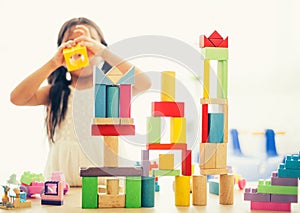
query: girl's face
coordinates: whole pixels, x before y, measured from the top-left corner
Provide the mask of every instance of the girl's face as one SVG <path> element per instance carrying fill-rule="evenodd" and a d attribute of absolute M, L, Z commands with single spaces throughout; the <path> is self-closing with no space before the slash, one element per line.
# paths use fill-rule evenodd
<path fill-rule="evenodd" d="M 90 77 L 93 73 L 93 61 L 90 60 L 88 66 L 71 72 L 69 73 L 73 76 L 80 77 Z M 67 31 L 64 37 L 63 42 L 66 42 L 70 40 L 73 40 L 78 37 L 84 35 L 82 32 L 74 32 L 75 28 L 75 26 L 74 26 Z M 87 25 L 84 26 L 89 29 L 89 33 L 92 39 L 97 41 L 100 42 L 100 39 L 96 30 L 93 28 Z M 74 60 L 75 60 L 81 57 L 81 55 L 75 55 L 73 56 Z M 88 53 L 88 55 L 92 55 L 90 54 Z M 88 48 L 87 51 L 89 52 Z M 87 36 L 86 34 L 85 36 Z"/>

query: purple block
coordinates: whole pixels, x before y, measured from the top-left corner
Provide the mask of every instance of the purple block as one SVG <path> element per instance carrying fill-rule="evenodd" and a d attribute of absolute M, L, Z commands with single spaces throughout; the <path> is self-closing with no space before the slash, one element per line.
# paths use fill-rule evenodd
<path fill-rule="evenodd" d="M 298 178 L 282 178 L 278 177 L 278 173 L 276 172 L 272 172 L 271 183 L 271 185 L 284 186 L 298 186 Z"/>
<path fill-rule="evenodd" d="M 250 201 L 261 202 L 270 202 L 271 200 L 271 196 L 272 195 L 268 194 L 257 193 L 257 189 L 255 188 L 249 189 L 251 188 L 246 188 L 245 191 L 244 196 L 244 200 Z"/>
<path fill-rule="evenodd" d="M 296 195 L 287 195 L 275 194 L 271 194 L 271 202 L 275 202 L 288 203 L 297 203 L 298 201 L 298 196 Z"/>
<path fill-rule="evenodd" d="M 143 176 L 147 177 L 145 176 L 149 176 L 150 165 L 149 156 L 149 150 L 142 150 L 141 153 L 142 157 L 141 155 L 142 162 L 143 174 Z"/>

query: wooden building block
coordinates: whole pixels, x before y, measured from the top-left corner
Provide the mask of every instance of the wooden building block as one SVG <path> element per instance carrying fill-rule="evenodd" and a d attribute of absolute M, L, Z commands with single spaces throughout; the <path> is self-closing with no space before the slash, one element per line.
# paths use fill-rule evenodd
<path fill-rule="evenodd" d="M 174 168 L 174 154 L 159 154 L 159 169 L 162 170 L 173 170 Z"/>
<path fill-rule="evenodd" d="M 106 189 L 107 194 L 111 195 L 115 195 L 119 194 L 119 179 L 113 178 L 115 179 L 108 179 L 106 180 L 107 190 Z"/>
<path fill-rule="evenodd" d="M 89 59 L 87 54 L 87 50 L 85 46 L 80 46 L 82 45 L 78 44 L 77 45 L 70 48 L 65 48 L 63 51 L 63 53 L 67 69 L 69 70 L 67 71 L 72 71 L 80 69 L 89 65 Z M 80 55 L 80 57 L 76 57 L 79 55 Z"/>
<path fill-rule="evenodd" d="M 99 118 L 94 118 L 93 120 L 93 124 L 100 125 L 116 125 L 120 124 L 120 119 L 118 118 L 110 118 L 102 117 L 104 118 L 100 117 L 102 118 L 97 117 Z"/>
<path fill-rule="evenodd" d="M 187 148 L 187 144 L 147 144 L 146 147 L 149 150 L 186 150 Z"/>
<path fill-rule="evenodd" d="M 202 107 L 202 143 L 204 143 L 208 142 L 208 131 L 209 133 L 208 124 L 208 106 L 207 104 L 203 104 Z"/>
<path fill-rule="evenodd" d="M 175 79 L 176 73 L 172 71 L 163 71 L 161 74 L 161 101 L 164 102 L 174 102 L 175 100 Z"/>
<path fill-rule="evenodd" d="M 99 193 L 99 197 L 98 208 L 124 208 L 125 206 L 125 194 L 112 195 L 108 194 L 103 194 Z"/>
<path fill-rule="evenodd" d="M 172 117 L 170 120 L 170 139 L 171 143 L 186 143 L 186 118 L 182 117 Z"/>
<path fill-rule="evenodd" d="M 224 143 L 228 143 L 228 105 L 226 104 L 223 105 L 224 121 L 224 126 L 223 141 Z"/>
<path fill-rule="evenodd" d="M 175 169 L 171 170 L 163 170 L 155 169 L 151 172 L 153 172 L 153 176 L 179 176 L 180 174 L 180 170 L 173 170 Z"/>
<path fill-rule="evenodd" d="M 207 202 L 207 187 L 206 176 L 200 175 L 196 176 L 193 176 L 192 179 L 192 187 L 193 185 L 192 192 L 192 200 L 193 205 L 200 206 L 206 206 Z"/>
<path fill-rule="evenodd" d="M 181 167 L 182 173 L 182 175 L 185 176 L 191 176 L 192 174 L 192 163 L 191 165 L 192 151 L 190 150 L 182 150 L 182 164 L 181 162 L 182 168 Z"/>
<path fill-rule="evenodd" d="M 114 66 L 106 73 L 106 77 L 111 80 L 114 84 L 118 84 L 117 83 L 123 76 L 123 74 L 121 70 L 120 70 L 115 66 Z"/>
<path fill-rule="evenodd" d="M 184 103 L 182 102 L 153 102 L 152 105 L 152 116 L 159 117 L 159 116 L 174 117 L 184 117 Z"/>
<path fill-rule="evenodd" d="M 223 38 L 216 30 L 207 38 L 212 39 L 223 39 Z"/>
<path fill-rule="evenodd" d="M 223 41 L 223 39 L 221 38 L 209 38 L 209 40 L 214 46 L 215 47 L 219 47 L 219 46 Z"/>
<path fill-rule="evenodd" d="M 94 83 L 97 84 L 109 85 L 113 85 L 113 82 L 109 79 L 108 79 L 102 70 L 96 66 L 94 66 Z"/>
<path fill-rule="evenodd" d="M 135 133 L 135 126 L 133 125 L 99 125 L 93 124 L 92 127 L 91 132 L 92 130 L 92 136 L 101 136 L 99 135 L 106 136 L 111 136 L 130 135 L 134 135 Z"/>
<path fill-rule="evenodd" d="M 219 43 L 219 47 L 228 48 L 228 35 L 223 41 L 220 45 Z"/>
<path fill-rule="evenodd" d="M 98 208 L 98 177 L 82 177 L 82 207 L 83 209 L 92 208 Z"/>
<path fill-rule="evenodd" d="M 216 104 L 223 105 L 228 104 L 228 100 L 227 99 L 219 98 L 203 98 L 205 99 L 200 99 L 200 103 L 203 104 Z"/>
<path fill-rule="evenodd" d="M 32 206 L 32 204 L 31 200 L 26 200 L 25 202 L 21 202 L 20 198 L 14 198 L 13 204 L 14 208 L 28 208 Z M 2 203 L 1 205 L 3 205 Z"/>
<path fill-rule="evenodd" d="M 120 92 L 120 117 L 123 118 L 130 118 L 131 116 L 131 102 L 132 92 L 131 94 L 132 85 L 128 84 L 126 85 L 121 85 L 119 86 Z"/>
<path fill-rule="evenodd" d="M 228 169 L 226 168 L 222 168 L 224 169 L 200 169 L 200 174 L 203 175 L 217 175 L 226 174 L 228 173 Z"/>
<path fill-rule="evenodd" d="M 125 189 L 126 193 L 125 204 L 126 208 L 140 208 L 141 206 L 141 198 L 142 188 L 141 190 L 142 184 L 141 177 L 133 176 L 129 176 L 127 177 L 126 178 L 126 185 Z"/>
<path fill-rule="evenodd" d="M 155 184 L 154 177 L 142 177 L 142 189 L 141 202 L 141 206 L 144 207 L 154 207 L 155 199 Z"/>
<path fill-rule="evenodd" d="M 122 77 L 122 78 L 116 83 L 121 85 L 124 84 L 129 85 L 127 84 L 133 85 L 135 82 L 135 68 L 133 65 Z"/>
<path fill-rule="evenodd" d="M 203 88 L 203 98 L 209 98 L 210 96 L 210 60 L 206 59 L 204 61 L 204 71 Z"/>
<path fill-rule="evenodd" d="M 143 175 L 144 176 L 149 176 L 150 167 L 149 154 L 149 150 L 141 150 L 142 167 Z"/>
<path fill-rule="evenodd" d="M 200 48 L 209 47 L 214 47 L 214 44 L 204 35 L 200 35 L 199 42 L 199 46 Z"/>
<path fill-rule="evenodd" d="M 123 177 L 130 176 L 142 176 L 142 168 L 140 167 L 82 167 L 80 170 L 80 176 L 83 177 L 106 177 L 119 176 Z"/>
<path fill-rule="evenodd" d="M 155 143 L 159 144 L 161 140 L 161 118 L 159 117 L 148 117 L 147 120 L 147 136 L 148 140 L 147 140 L 149 144 Z"/>
<path fill-rule="evenodd" d="M 251 210 L 259 210 L 276 211 L 291 211 L 291 203 L 272 202 L 259 202 L 251 201 Z"/>
<path fill-rule="evenodd" d="M 201 49 L 201 54 L 203 55 L 204 59 L 215 60 L 228 60 L 228 48 L 206 47 Z"/>
<path fill-rule="evenodd" d="M 123 125 L 133 125 L 134 123 L 134 119 L 132 118 L 120 118 L 120 124 Z"/>
<path fill-rule="evenodd" d="M 210 179 L 209 181 L 208 179 L 209 187 L 209 193 L 217 195 L 219 195 L 219 190 L 220 186 L 219 188 L 220 185 L 219 180 L 215 179 Z"/>
<path fill-rule="evenodd" d="M 118 165 L 118 136 L 104 136 L 104 166 L 107 167 L 117 167 Z"/>
<path fill-rule="evenodd" d="M 98 117 L 102 118 L 106 117 L 106 85 L 102 84 L 96 84 L 95 87 L 95 105 L 94 109 L 95 117 L 98 118 Z"/>
<path fill-rule="evenodd" d="M 223 144 L 218 144 L 216 154 L 216 167 L 217 169 L 226 168 L 227 164 L 227 144 L 225 143 L 221 143 Z"/>
<path fill-rule="evenodd" d="M 190 176 L 176 176 L 175 179 L 175 205 L 178 206 L 189 206 L 190 204 Z"/>
<path fill-rule="evenodd" d="M 220 66 L 222 70 L 222 86 L 223 94 L 222 98 L 223 98 L 227 99 L 228 93 L 228 62 L 227 60 L 223 60 L 218 62 L 218 66 Z"/>
<path fill-rule="evenodd" d="M 220 192 L 219 203 L 223 205 L 232 205 L 234 201 L 234 176 L 231 174 L 222 174 L 224 175 L 220 175 Z"/>
<path fill-rule="evenodd" d="M 119 108 L 120 104 L 119 100 L 120 98 L 120 94 L 119 87 L 115 86 L 107 86 L 106 91 L 106 117 L 119 117 Z"/>
<path fill-rule="evenodd" d="M 200 143 L 200 168 L 203 169 L 216 169 L 216 159 L 217 145 L 219 144 L 205 143 Z"/>
<path fill-rule="evenodd" d="M 208 139 L 209 143 L 221 143 L 223 142 L 224 130 L 224 114 L 222 113 L 208 113 L 208 122 L 209 134 Z"/>

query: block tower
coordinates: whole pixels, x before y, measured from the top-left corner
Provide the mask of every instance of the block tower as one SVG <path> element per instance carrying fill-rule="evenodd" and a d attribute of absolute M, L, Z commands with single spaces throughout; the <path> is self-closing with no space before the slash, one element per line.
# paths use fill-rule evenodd
<path fill-rule="evenodd" d="M 220 183 L 219 202 L 220 204 L 229 205 L 233 204 L 234 188 L 234 179 L 233 175 L 229 174 L 226 166 L 227 156 L 228 126 L 228 102 L 227 97 L 228 53 L 228 36 L 224 40 L 222 37 L 216 30 L 208 37 L 201 35 L 200 38 L 200 44 L 201 52 L 204 58 L 204 69 L 203 92 L 203 98 L 199 101 L 202 105 L 202 136 L 200 146 L 200 176 L 193 176 L 193 205 L 206 205 L 206 175 L 220 175 Z M 212 88 L 217 90 L 217 94 L 215 98 L 211 93 L 211 76 L 210 61 L 215 59 L 217 62 L 217 88 Z M 218 112 L 214 112 L 215 108 L 218 108 Z M 218 107 L 212 107 L 213 105 Z"/>
<path fill-rule="evenodd" d="M 298 203 L 298 180 L 300 177 L 300 154 L 294 155 L 288 155 L 284 163 L 280 164 L 278 170 L 273 172 L 270 180 L 259 180 L 257 187 L 253 188 L 246 188 L 244 194 L 244 200 L 251 202 L 251 210 L 259 210 L 282 211 L 291 211 L 291 203 Z"/>
<path fill-rule="evenodd" d="M 80 169 L 80 175 L 82 178 L 82 208 L 88 208 L 123 207 L 130 208 L 149 207 L 147 201 L 152 199 L 154 204 L 154 179 L 142 177 L 142 167 L 118 167 L 118 136 L 123 135 L 135 135 L 135 128 L 130 109 L 132 84 L 134 84 L 134 66 L 124 73 L 115 66 L 105 74 L 97 67 L 95 67 L 94 74 L 95 101 L 93 122 L 91 130 L 93 136 L 104 136 L 104 167 L 89 167 Z M 98 193 L 98 177 L 110 177 L 106 182 L 106 193 Z M 126 177 L 125 186 L 125 193 L 119 193 L 119 177 Z M 146 201 L 142 204 L 142 194 Z"/>
<path fill-rule="evenodd" d="M 174 154 L 159 154 L 159 160 L 158 169 L 152 169 L 152 177 L 165 176 L 175 176 L 175 205 L 182 206 L 189 206 L 190 200 L 190 187 L 191 165 L 191 150 L 187 150 L 186 135 L 186 119 L 184 116 L 184 102 L 175 102 L 175 87 L 176 73 L 172 71 L 165 71 L 161 73 L 161 102 L 152 102 L 152 116 L 147 118 L 148 141 L 147 143 L 146 150 L 142 150 L 142 158 L 143 176 L 149 176 L 149 166 L 150 168 L 149 153 L 152 150 L 181 150 L 181 176 L 180 173 L 180 169 L 174 169 Z M 162 117 L 170 117 L 170 143 L 161 143 L 162 124 Z"/>

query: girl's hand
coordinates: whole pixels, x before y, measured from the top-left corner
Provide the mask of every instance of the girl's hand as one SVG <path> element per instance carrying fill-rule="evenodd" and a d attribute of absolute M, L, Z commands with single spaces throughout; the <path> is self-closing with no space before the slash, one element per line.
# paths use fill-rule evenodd
<path fill-rule="evenodd" d="M 63 53 L 63 50 L 66 48 L 71 48 L 71 47 L 76 45 L 76 42 L 73 40 L 69 40 L 69 41 L 62 43 L 58 48 L 56 53 L 52 59 L 52 61 L 56 67 L 65 66 L 65 61 Z"/>

